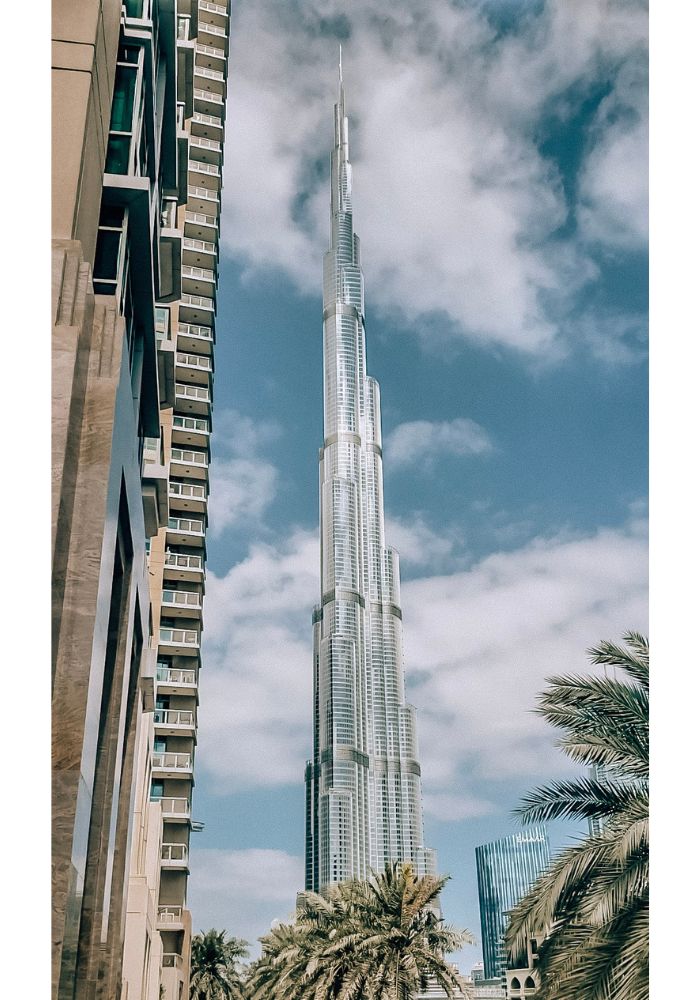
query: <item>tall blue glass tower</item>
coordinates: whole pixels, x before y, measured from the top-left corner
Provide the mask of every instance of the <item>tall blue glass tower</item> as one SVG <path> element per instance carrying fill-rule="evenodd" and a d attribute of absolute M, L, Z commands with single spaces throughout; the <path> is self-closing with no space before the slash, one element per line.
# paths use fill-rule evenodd
<path fill-rule="evenodd" d="M 545 826 L 533 826 L 515 834 L 476 848 L 476 861 L 485 977 L 489 979 L 501 977 L 505 969 L 505 957 L 503 947 L 503 940 L 508 921 L 507 914 L 527 892 L 538 876 L 548 865 L 550 858 L 550 844 Z"/>
<path fill-rule="evenodd" d="M 324 258 L 323 285 L 324 439 L 320 455 L 321 599 L 313 614 L 314 726 L 313 758 L 306 766 L 306 889 L 320 891 L 330 884 L 366 877 L 389 861 L 411 861 L 419 874 L 435 871 L 435 853 L 424 845 L 420 773 L 414 708 L 405 701 L 398 553 L 385 542 L 379 383 L 366 372 L 364 290 L 359 240 L 353 228 L 352 181 L 345 100 L 341 71 L 338 102 L 335 107 L 335 142 L 331 157 L 330 247 Z"/>

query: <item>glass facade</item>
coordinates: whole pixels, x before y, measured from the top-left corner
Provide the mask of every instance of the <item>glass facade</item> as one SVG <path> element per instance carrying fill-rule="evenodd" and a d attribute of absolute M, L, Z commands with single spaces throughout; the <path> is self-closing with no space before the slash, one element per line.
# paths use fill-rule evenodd
<path fill-rule="evenodd" d="M 320 458 L 321 602 L 314 611 L 314 750 L 306 769 L 306 888 L 318 892 L 331 883 L 364 877 L 393 860 L 410 860 L 421 874 L 435 870 L 434 852 L 424 846 L 420 778 L 414 708 L 405 704 L 398 554 L 385 543 L 379 385 L 365 371 L 364 283 L 352 213 L 352 170 L 348 155 L 348 126 L 342 81 L 335 111 L 335 143 L 331 158 L 331 246 L 324 259 L 323 342 L 324 374 L 324 442 Z"/>
<path fill-rule="evenodd" d="M 508 921 L 507 914 L 527 892 L 538 876 L 548 865 L 550 858 L 550 849 L 548 836 L 545 826 L 535 826 L 494 842 L 476 847 L 476 859 L 485 979 L 502 977 L 506 968 L 503 940 Z"/>

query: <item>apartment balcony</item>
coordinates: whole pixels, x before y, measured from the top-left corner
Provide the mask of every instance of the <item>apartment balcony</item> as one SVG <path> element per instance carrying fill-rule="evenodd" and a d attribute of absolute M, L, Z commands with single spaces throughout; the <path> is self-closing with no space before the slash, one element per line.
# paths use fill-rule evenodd
<path fill-rule="evenodd" d="M 202 91 L 216 95 L 225 100 L 226 94 L 226 78 L 224 74 L 221 70 L 207 67 L 202 65 L 199 60 L 196 59 L 194 69 L 194 85 L 195 91 Z"/>
<path fill-rule="evenodd" d="M 195 46 L 195 53 L 197 65 L 225 72 L 227 64 L 227 52 L 222 46 L 202 43 L 198 40 Z"/>
<path fill-rule="evenodd" d="M 219 191 L 221 187 L 221 171 L 220 166 L 216 163 L 206 162 L 198 158 L 190 156 L 188 163 L 189 184 L 194 187 L 201 186 L 210 191 Z"/>
<path fill-rule="evenodd" d="M 215 317 L 215 303 L 213 298 L 183 291 L 179 306 L 179 321 L 199 325 L 213 326 Z"/>
<path fill-rule="evenodd" d="M 179 383 L 175 384 L 175 405 L 178 412 L 188 414 L 194 414 L 209 417 L 212 401 L 211 387 Z"/>
<path fill-rule="evenodd" d="M 184 591 L 165 588 L 162 592 L 162 608 L 168 618 L 181 617 L 192 619 L 200 619 L 202 611 L 202 599 L 201 594 L 195 591 Z"/>
<path fill-rule="evenodd" d="M 190 513 L 206 513 L 208 499 L 207 486 L 196 483 L 190 483 L 171 481 L 169 492 L 169 500 L 171 513 L 176 517 L 179 512 Z"/>
<path fill-rule="evenodd" d="M 206 21 L 200 22 L 198 28 L 198 32 L 197 39 L 199 43 L 223 48 L 228 53 L 228 27 Z"/>
<path fill-rule="evenodd" d="M 185 211 L 184 231 L 185 237 L 214 242 L 218 241 L 219 231 L 218 219 L 215 215 L 190 211 Z"/>
<path fill-rule="evenodd" d="M 195 669 L 184 669 L 158 665 L 156 679 L 159 694 L 184 694 L 196 696 L 197 691 L 197 675 Z"/>
<path fill-rule="evenodd" d="M 178 448 L 172 447 L 171 452 L 171 473 L 179 477 L 207 482 L 209 471 L 209 459 L 206 451 Z"/>
<path fill-rule="evenodd" d="M 187 294 L 191 295 L 208 297 L 215 303 L 217 283 L 217 277 L 214 269 L 188 265 L 182 265 L 182 273 L 183 291 Z"/>
<path fill-rule="evenodd" d="M 154 714 L 154 728 L 159 735 L 185 736 L 194 738 L 196 730 L 195 712 L 189 710 L 155 709 Z M 198 642 L 198 633 L 192 630 L 167 629 L 171 632 L 194 632 Z"/>
<path fill-rule="evenodd" d="M 166 539 L 168 544 L 184 545 L 204 547 L 205 539 L 205 521 L 201 518 L 187 518 L 170 516 L 168 520 Z"/>
<path fill-rule="evenodd" d="M 178 580 L 203 583 L 205 571 L 203 555 L 166 551 L 163 574 L 165 580 L 173 581 Z"/>
<path fill-rule="evenodd" d="M 177 345 L 179 350 L 187 353 L 192 352 L 208 355 L 212 355 L 214 340 L 214 328 L 195 324 L 179 323 L 177 331 Z"/>
<path fill-rule="evenodd" d="M 184 930 L 183 913 L 183 907 L 172 905 L 159 905 L 157 916 L 157 929 L 165 931 L 174 930 Z"/>
<path fill-rule="evenodd" d="M 163 843 L 161 846 L 161 868 L 189 871 L 188 866 L 188 846 L 185 844 Z"/>
<path fill-rule="evenodd" d="M 142 465 L 142 498 L 146 536 L 151 537 L 157 534 L 159 529 L 167 522 L 169 512 L 168 507 L 168 471 L 163 461 L 161 438 L 144 438 Z"/>
<path fill-rule="evenodd" d="M 183 960 L 182 956 L 176 953 L 163 953 L 161 964 L 162 968 L 172 968 L 182 970 L 183 968 Z"/>
<path fill-rule="evenodd" d="M 211 190 L 204 185 L 199 184 L 195 185 L 188 183 L 187 194 L 187 206 L 189 210 L 198 214 L 202 214 L 213 216 L 218 220 L 219 210 L 219 195 L 216 190 Z"/>
<path fill-rule="evenodd" d="M 199 654 L 200 648 L 200 632 L 196 629 L 175 628 L 170 626 L 160 626 L 158 636 L 158 644 L 159 654 L 178 656 L 195 656 Z"/>
<path fill-rule="evenodd" d="M 188 237 L 184 237 L 182 244 L 182 263 L 184 266 L 205 267 L 215 271 L 218 260 L 218 247 L 217 243 L 213 241 Z"/>
<path fill-rule="evenodd" d="M 189 799 L 182 797 L 163 797 L 159 799 L 161 806 L 161 811 L 164 821 L 171 823 L 189 823 L 191 816 L 191 808 Z"/>
<path fill-rule="evenodd" d="M 220 115 L 195 111 L 192 116 L 190 124 L 191 132 L 191 137 L 201 137 L 222 142 L 224 133 L 224 122 Z"/>
<path fill-rule="evenodd" d="M 199 34 L 201 34 L 203 28 L 208 25 L 215 25 L 227 29 L 229 20 L 227 6 L 205 0 L 199 0 L 198 7 L 198 22 Z"/>
<path fill-rule="evenodd" d="M 195 111 L 201 112 L 207 114 L 218 115 L 223 118 L 225 102 L 223 97 L 216 93 L 196 87 L 193 89 L 194 107 Z"/>
<path fill-rule="evenodd" d="M 173 418 L 172 431 L 172 443 L 179 445 L 192 445 L 204 447 L 208 447 L 210 436 L 209 422 L 203 418 L 189 417 L 175 414 Z"/>
<path fill-rule="evenodd" d="M 193 763 L 192 754 L 188 752 L 153 752 L 152 757 L 152 773 L 154 777 L 163 778 L 190 778 L 193 773 Z"/>
<path fill-rule="evenodd" d="M 214 373 L 213 358 L 207 354 L 192 353 L 177 351 L 175 356 L 176 364 L 176 378 L 179 383 L 211 387 Z"/>

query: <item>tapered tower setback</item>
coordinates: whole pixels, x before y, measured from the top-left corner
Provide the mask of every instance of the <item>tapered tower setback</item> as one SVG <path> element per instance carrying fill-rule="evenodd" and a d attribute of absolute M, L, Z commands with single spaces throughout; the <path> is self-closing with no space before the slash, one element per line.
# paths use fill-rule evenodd
<path fill-rule="evenodd" d="M 348 131 L 341 69 L 338 102 L 335 107 L 335 141 L 331 159 L 331 246 L 324 259 L 323 327 L 324 387 L 324 440 L 320 455 L 321 602 L 313 611 L 314 724 L 313 760 L 306 766 L 306 889 L 320 891 L 332 883 L 366 877 L 392 859 L 411 861 L 420 873 L 435 871 L 434 852 L 423 845 L 423 819 L 414 707 L 405 703 L 398 553 L 385 544 L 379 383 L 366 372 L 365 355 L 364 286 L 358 237 L 354 234 L 352 208 L 352 168 L 349 160 Z"/>

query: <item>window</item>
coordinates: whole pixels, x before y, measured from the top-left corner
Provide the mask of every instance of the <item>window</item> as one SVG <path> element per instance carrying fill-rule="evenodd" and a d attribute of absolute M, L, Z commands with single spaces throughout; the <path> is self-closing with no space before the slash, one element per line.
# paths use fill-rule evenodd
<path fill-rule="evenodd" d="M 123 206 L 102 205 L 98 226 L 98 233 L 93 270 L 93 285 L 96 294 L 116 294 L 124 268 L 126 253 L 126 245 L 127 213 Z"/>
<path fill-rule="evenodd" d="M 153 801 L 158 801 L 163 798 L 164 794 L 164 782 L 160 781 L 153 781 L 151 785 L 150 800 Z"/>
<path fill-rule="evenodd" d="M 144 98 L 141 82 L 143 55 L 140 46 L 122 45 L 119 50 L 117 63 L 105 168 L 106 172 L 116 174 L 145 173 L 149 153 L 143 133 L 143 114 Z M 143 6 L 142 1 L 132 5 L 134 9 Z"/>

